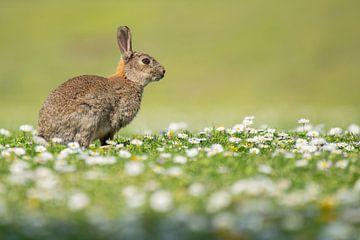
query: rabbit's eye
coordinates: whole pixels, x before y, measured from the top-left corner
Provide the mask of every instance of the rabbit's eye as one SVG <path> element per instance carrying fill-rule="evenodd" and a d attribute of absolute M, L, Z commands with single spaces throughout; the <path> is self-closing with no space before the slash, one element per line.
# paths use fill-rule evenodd
<path fill-rule="evenodd" d="M 141 60 L 143 61 L 142 62 L 147 65 L 150 63 L 150 59 L 149 58 L 145 58 Z"/>

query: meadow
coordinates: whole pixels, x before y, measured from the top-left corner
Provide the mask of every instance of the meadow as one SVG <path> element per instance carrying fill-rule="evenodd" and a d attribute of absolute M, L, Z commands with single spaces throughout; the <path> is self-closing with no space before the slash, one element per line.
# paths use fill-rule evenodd
<path fill-rule="evenodd" d="M 0 239 L 7 239 L 307 239 L 359 239 L 360 231 L 360 167 L 359 159 L 360 143 L 360 127 L 354 123 L 345 129 L 337 128 L 326 128 L 322 125 L 312 124 L 308 119 L 301 119 L 291 129 L 285 130 L 263 126 L 254 128 L 254 118 L 250 116 L 231 127 L 208 127 L 198 131 L 189 131 L 185 123 L 173 123 L 159 132 L 128 135 L 120 134 L 106 146 L 100 147 L 98 142 L 93 143 L 88 149 L 80 148 L 77 143 L 61 144 L 61 139 L 54 138 L 48 143 L 36 136 L 36 130 L 30 125 L 21 125 L 17 131 L 0 130 Z"/>
<path fill-rule="evenodd" d="M 210 0 L 188 1 L 147 0 L 125 1 L 114 0 L 96 1 L 65 0 L 61 1 L 41 0 L 35 1 L 1 0 L 0 13 L 0 239 L 276 239 L 359 240 L 360 232 L 360 107 L 360 47 L 360 0 L 251 1 L 231 0 L 220 1 Z M 85 149 L 74 143 L 63 144 L 60 138 L 46 142 L 36 136 L 36 129 L 39 109 L 50 92 L 66 80 L 78 75 L 89 74 L 108 76 L 113 74 L 121 54 L 116 43 L 116 28 L 126 24 L 132 30 L 134 50 L 148 53 L 157 59 L 166 69 L 165 79 L 146 87 L 140 111 L 136 119 L 103 148 L 97 141 Z"/>

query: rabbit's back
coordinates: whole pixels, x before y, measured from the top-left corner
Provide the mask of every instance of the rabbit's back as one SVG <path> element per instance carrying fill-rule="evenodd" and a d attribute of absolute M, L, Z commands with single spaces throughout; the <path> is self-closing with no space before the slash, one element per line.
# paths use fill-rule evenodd
<path fill-rule="evenodd" d="M 41 126 L 42 120 L 46 120 L 50 117 L 59 117 L 82 109 L 91 108 L 94 110 L 102 108 L 112 104 L 114 100 L 112 96 L 114 92 L 108 79 L 103 77 L 91 75 L 84 75 L 75 77 L 63 83 L 50 94 L 44 103 L 40 111 L 40 116 L 39 123 Z"/>

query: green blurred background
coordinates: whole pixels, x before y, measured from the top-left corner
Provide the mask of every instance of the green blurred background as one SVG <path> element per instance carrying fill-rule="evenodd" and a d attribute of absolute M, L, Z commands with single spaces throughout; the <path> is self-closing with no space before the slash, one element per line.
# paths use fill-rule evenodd
<path fill-rule="evenodd" d="M 76 75 L 89 74 L 108 76 L 114 72 L 120 55 L 115 38 L 117 25 L 128 25 L 132 28 L 134 49 L 149 53 L 159 60 L 167 69 L 166 77 L 161 82 L 149 85 L 145 92 L 141 111 L 127 131 L 165 128 L 171 121 L 187 121 L 192 129 L 211 125 L 222 125 L 229 126 L 240 121 L 246 115 L 255 115 L 258 123 L 266 123 L 275 127 L 295 126 L 297 118 L 306 117 L 316 123 L 322 122 L 330 126 L 344 126 L 360 120 L 360 0 L 317 0 L 290 1 L 286 0 L 260 1 L 242 1 L 238 0 L 220 1 L 205 0 L 201 1 L 146 1 L 12 1 L 2 0 L 0 10 L 0 127 L 15 129 L 19 124 L 28 123 L 36 125 L 38 111 L 48 94 L 62 82 Z"/>

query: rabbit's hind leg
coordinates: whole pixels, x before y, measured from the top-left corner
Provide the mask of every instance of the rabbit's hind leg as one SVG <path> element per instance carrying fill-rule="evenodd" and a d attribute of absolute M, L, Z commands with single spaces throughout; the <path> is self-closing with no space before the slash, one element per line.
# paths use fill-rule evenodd
<path fill-rule="evenodd" d="M 82 122 L 79 126 L 75 135 L 74 140 L 74 141 L 79 143 L 79 145 L 84 147 L 88 147 L 93 139 L 93 137 L 95 133 L 97 127 L 96 118 L 90 118 L 92 119 L 87 118 L 82 121 Z"/>
<path fill-rule="evenodd" d="M 93 139 L 96 133 L 96 130 L 98 125 L 99 119 L 98 115 L 89 109 L 86 109 L 90 111 L 82 111 L 75 113 L 72 118 L 73 123 L 73 127 L 77 128 L 75 130 L 74 141 L 79 143 L 80 146 L 84 147 L 88 147 Z"/>

